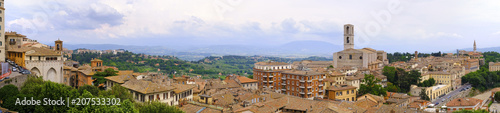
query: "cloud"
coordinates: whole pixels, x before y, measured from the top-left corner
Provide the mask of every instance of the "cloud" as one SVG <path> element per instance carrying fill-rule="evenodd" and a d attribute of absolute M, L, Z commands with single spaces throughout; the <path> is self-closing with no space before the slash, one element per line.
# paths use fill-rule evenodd
<path fill-rule="evenodd" d="M 400 1 L 401 13 L 389 13 L 390 20 L 386 23 L 378 21 L 380 15 L 371 14 L 389 11 L 392 0 L 313 1 L 287 0 L 258 0 L 235 2 L 231 0 L 195 0 L 189 1 L 167 0 L 55 0 L 42 1 L 32 0 L 16 0 L 6 2 L 6 17 L 7 29 L 17 31 L 40 40 L 56 37 L 66 37 L 69 42 L 82 43 L 104 43 L 149 44 L 150 40 L 155 40 L 155 45 L 174 44 L 184 45 L 189 44 L 204 44 L 208 45 L 229 44 L 241 45 L 268 44 L 281 44 L 298 40 L 319 40 L 341 45 L 342 43 L 343 31 L 342 26 L 349 23 L 355 25 L 356 38 L 366 38 L 368 41 L 358 47 L 382 47 L 377 49 L 395 50 L 394 47 L 383 46 L 389 44 L 426 45 L 441 45 L 441 49 L 454 49 L 468 47 L 471 40 L 475 39 L 479 41 L 491 37 L 490 33 L 500 34 L 497 26 L 500 26 L 500 2 L 495 0 L 485 0 L 481 2 L 473 2 L 465 0 L 423 1 Z M 374 25 L 380 25 L 376 35 L 368 35 L 370 29 L 374 29 Z M 483 43 L 482 47 L 497 46 L 491 40 Z M 415 48 L 406 46 L 397 49 L 410 50 Z"/>

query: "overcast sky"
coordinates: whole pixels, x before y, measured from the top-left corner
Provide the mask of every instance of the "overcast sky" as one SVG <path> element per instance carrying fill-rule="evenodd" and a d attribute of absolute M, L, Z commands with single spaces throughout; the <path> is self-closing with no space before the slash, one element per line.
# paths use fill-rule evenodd
<path fill-rule="evenodd" d="M 7 31 L 16 31 L 24 34 L 43 43 L 51 43 L 59 38 L 69 44 L 111 44 L 134 45 L 265 45 L 283 44 L 294 41 L 307 40 L 323 41 L 342 46 L 343 24 L 353 24 L 355 28 L 355 48 L 370 47 L 388 52 L 403 51 L 444 51 L 462 48 L 471 48 L 474 40 L 476 40 L 479 48 L 500 46 L 500 0 L 349 0 L 5 0 L 5 17 Z"/>

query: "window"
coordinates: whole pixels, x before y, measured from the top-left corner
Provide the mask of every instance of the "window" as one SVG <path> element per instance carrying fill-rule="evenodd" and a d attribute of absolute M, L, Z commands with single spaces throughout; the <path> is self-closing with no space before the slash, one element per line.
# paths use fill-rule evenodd
<path fill-rule="evenodd" d="M 346 42 L 349 43 L 350 43 L 350 38 L 348 36 Z"/>
<path fill-rule="evenodd" d="M 352 59 L 352 55 L 349 55 L 349 59 Z"/>
<path fill-rule="evenodd" d="M 360 55 L 360 59 L 363 59 L 362 55 L 361 57 Z"/>
<path fill-rule="evenodd" d="M 342 56 L 339 56 L 339 59 L 342 59 Z"/>

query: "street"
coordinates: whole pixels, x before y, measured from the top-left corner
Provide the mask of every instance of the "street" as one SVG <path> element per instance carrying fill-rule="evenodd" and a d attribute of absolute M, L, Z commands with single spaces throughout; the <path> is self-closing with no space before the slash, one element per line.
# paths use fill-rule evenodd
<path fill-rule="evenodd" d="M 456 99 L 454 97 L 461 92 L 462 89 L 465 89 L 464 91 L 464 92 L 471 89 L 471 85 L 469 84 L 467 84 L 460 87 L 461 88 L 456 89 L 451 92 L 447 93 L 446 95 L 436 99 L 433 101 L 432 102 L 433 105 L 434 103 L 436 107 L 440 107 L 444 105 L 448 102 L 452 100 L 452 99 Z M 442 99 L 445 99 L 443 102 Z M 468 89 L 465 88 L 470 88 Z M 449 97 L 451 98 L 448 98 Z M 437 104 L 438 103 L 440 104 Z"/>

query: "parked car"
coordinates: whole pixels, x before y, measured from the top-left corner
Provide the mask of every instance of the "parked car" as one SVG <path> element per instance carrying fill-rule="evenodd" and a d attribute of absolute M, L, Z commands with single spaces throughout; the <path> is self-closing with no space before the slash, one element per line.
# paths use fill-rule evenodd
<path fill-rule="evenodd" d="M 14 67 L 12 69 L 13 72 L 18 72 L 18 69 Z"/>
<path fill-rule="evenodd" d="M 11 77 L 5 77 L 5 79 L 9 79 Z"/>

